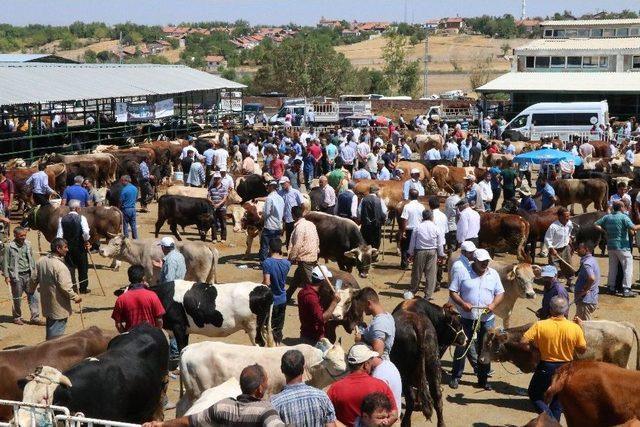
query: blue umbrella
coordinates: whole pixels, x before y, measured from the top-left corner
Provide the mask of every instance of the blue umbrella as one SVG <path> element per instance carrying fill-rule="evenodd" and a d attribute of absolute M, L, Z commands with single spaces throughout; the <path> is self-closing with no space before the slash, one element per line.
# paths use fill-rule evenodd
<path fill-rule="evenodd" d="M 567 161 L 572 160 L 576 166 L 582 165 L 583 161 L 580 157 L 574 155 L 569 152 L 563 151 L 556 149 L 546 148 L 539 150 L 533 151 L 520 154 L 514 157 L 513 162 L 518 163 L 525 162 L 529 162 L 537 164 L 557 164 L 561 161 Z"/>

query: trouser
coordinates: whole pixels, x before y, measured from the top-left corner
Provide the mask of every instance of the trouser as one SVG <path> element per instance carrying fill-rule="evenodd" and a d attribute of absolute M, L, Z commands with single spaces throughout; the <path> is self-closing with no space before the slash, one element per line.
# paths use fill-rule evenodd
<path fill-rule="evenodd" d="M 594 311 L 595 312 L 597 308 L 597 304 L 592 304 L 576 301 L 575 306 L 576 304 L 576 316 L 583 320 L 591 320 L 593 316 Z"/>
<path fill-rule="evenodd" d="M 14 319 L 18 319 L 22 318 L 21 303 L 23 292 L 26 293 L 30 312 L 30 319 L 34 321 L 39 319 L 39 294 L 37 290 L 29 294 L 28 289 L 30 288 L 31 276 L 30 270 L 18 274 L 18 277 L 10 279 L 10 283 L 13 302 L 13 307 L 12 314 Z"/>
<path fill-rule="evenodd" d="M 298 261 L 296 270 L 295 270 L 293 278 L 289 287 L 286 292 L 287 298 L 287 302 L 290 301 L 294 293 L 298 287 L 303 286 L 311 282 L 312 276 L 312 272 L 313 268 L 317 265 L 317 262 L 310 262 Z"/>
<path fill-rule="evenodd" d="M 129 237 L 129 227 L 131 227 L 131 233 L 133 239 L 138 239 L 138 234 L 136 220 L 136 211 L 135 207 L 133 208 L 122 208 L 123 220 L 123 233 L 124 237 Z"/>
<path fill-rule="evenodd" d="M 520 171 L 519 170 L 518 175 L 522 181 L 523 176 L 524 177 L 526 177 L 527 182 L 530 188 L 532 187 L 531 172 L 531 171 L 526 170 L 528 171 Z"/>
<path fill-rule="evenodd" d="M 68 318 L 60 319 L 56 319 L 46 318 L 46 340 L 50 340 L 60 336 L 64 335 L 66 328 Z"/>
<path fill-rule="evenodd" d="M 150 202 L 153 197 L 153 189 L 149 179 L 140 179 L 141 204 L 144 209 Z"/>
<path fill-rule="evenodd" d="M 216 235 L 217 237 L 217 229 L 220 233 L 221 240 L 226 240 L 227 235 L 226 224 L 226 206 L 222 206 L 214 209 L 214 218 L 212 230 L 212 240 L 217 240 Z"/>
<path fill-rule="evenodd" d="M 435 288 L 437 277 L 437 250 L 434 249 L 415 250 L 411 279 L 411 292 L 415 294 L 419 291 L 420 285 L 423 275 L 426 276 L 425 298 L 431 298 Z"/>
<path fill-rule="evenodd" d="M 445 236 L 445 240 L 447 247 L 448 252 L 453 252 L 457 250 L 458 246 L 459 246 L 457 241 L 456 230 L 451 230 L 453 231 L 448 231 Z"/>
<path fill-rule="evenodd" d="M 528 388 L 528 394 L 538 413 L 544 412 L 553 417 L 559 422 L 562 411 L 561 405 L 555 396 L 548 406 L 545 402 L 544 395 L 551 384 L 553 376 L 556 370 L 568 362 L 553 362 L 539 361 Z"/>
<path fill-rule="evenodd" d="M 367 225 L 361 225 L 360 231 L 366 243 L 370 245 L 375 249 L 379 249 L 381 244 L 381 226 L 376 224 L 371 224 Z"/>
<path fill-rule="evenodd" d="M 353 174 L 353 170 L 354 168 L 353 164 L 345 164 L 343 165 L 345 169 L 349 171 L 350 174 Z"/>
<path fill-rule="evenodd" d="M 491 212 L 492 211 L 496 211 L 497 205 L 502 191 L 501 187 L 496 189 L 492 189 L 493 197 L 490 203 Z"/>
<path fill-rule="evenodd" d="M 511 199 L 515 198 L 515 188 L 503 188 L 503 197 L 504 201 L 509 200 L 513 200 Z"/>
<path fill-rule="evenodd" d="M 561 248 L 556 248 L 557 254 L 558 252 L 558 257 L 556 257 L 549 254 L 548 259 L 548 263 L 553 265 L 561 272 L 560 276 L 565 277 L 567 281 L 567 285 L 570 286 L 573 274 L 568 268 L 565 264 L 558 259 L 559 258 L 565 261 L 566 263 L 571 264 L 571 249 L 569 245 Z"/>
<path fill-rule="evenodd" d="M 493 209 L 491 207 L 491 202 L 493 201 L 483 201 L 484 209 L 487 212 L 493 211 Z"/>
<path fill-rule="evenodd" d="M 285 237 L 285 245 L 288 249 L 289 241 L 290 243 L 290 238 L 294 228 L 295 222 L 291 221 L 293 222 L 284 223 Z"/>
<path fill-rule="evenodd" d="M 45 194 L 43 194 L 33 193 L 33 198 L 35 203 L 41 206 L 48 205 L 49 203 L 49 196 Z"/>
<path fill-rule="evenodd" d="M 304 169 L 305 184 L 308 191 L 309 190 L 311 189 L 312 182 L 314 178 L 314 170 L 312 169 Z"/>
<path fill-rule="evenodd" d="M 479 384 L 484 385 L 487 381 L 488 375 L 490 371 L 490 364 L 484 364 L 479 361 L 478 356 L 481 352 L 483 339 L 487 331 L 493 327 L 494 323 L 494 319 L 481 322 L 475 339 L 473 339 L 473 335 L 474 319 L 469 319 L 461 318 L 462 327 L 468 341 L 469 349 L 466 356 L 470 359 L 472 366 L 475 364 L 474 369 L 477 375 Z M 466 349 L 465 346 L 457 346 L 455 350 L 452 371 L 452 378 L 460 379 L 464 371 L 465 361 L 464 353 Z"/>
<path fill-rule="evenodd" d="M 408 265 L 408 251 L 413 230 L 411 229 L 406 229 L 404 234 L 400 241 L 401 251 L 401 268 L 405 269 Z"/>
<path fill-rule="evenodd" d="M 179 361 L 180 356 L 180 352 L 175 337 L 171 337 L 169 341 L 169 354 L 170 360 Z"/>
<path fill-rule="evenodd" d="M 205 170 L 206 181 L 207 183 L 210 182 L 212 175 L 213 166 L 211 165 L 206 165 Z"/>
<path fill-rule="evenodd" d="M 69 269 L 72 279 L 74 285 L 78 285 L 79 290 L 86 290 L 88 287 L 88 252 L 81 246 L 70 246 L 65 258 L 65 263 Z M 76 269 L 78 275 L 77 277 L 78 281 L 76 281 Z"/>
<path fill-rule="evenodd" d="M 615 291 L 615 283 L 617 275 L 617 263 L 621 263 L 623 270 L 623 278 L 622 285 L 624 290 L 630 290 L 631 288 L 633 269 L 633 257 L 630 250 L 621 250 L 609 249 L 609 261 L 608 286 L 610 291 Z"/>
<path fill-rule="evenodd" d="M 270 241 L 280 236 L 280 230 L 271 230 L 265 228 L 262 232 L 260 240 L 260 248 L 259 255 L 260 263 L 264 262 L 264 260 L 268 257 L 269 251 L 269 247 Z"/>
<path fill-rule="evenodd" d="M 272 311 L 272 317 L 271 322 L 274 341 L 278 344 L 282 342 L 283 336 L 283 327 L 285 319 L 286 303 L 279 305 L 274 305 Z"/>

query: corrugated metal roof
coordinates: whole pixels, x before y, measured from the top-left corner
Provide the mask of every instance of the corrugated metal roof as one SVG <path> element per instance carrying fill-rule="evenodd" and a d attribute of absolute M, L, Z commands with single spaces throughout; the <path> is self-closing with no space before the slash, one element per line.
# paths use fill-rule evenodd
<path fill-rule="evenodd" d="M 544 21 L 539 25 L 544 26 L 590 26 L 613 25 L 640 25 L 640 19 L 593 19 L 591 20 L 556 20 Z"/>
<path fill-rule="evenodd" d="M 509 72 L 476 89 L 477 92 L 596 92 L 625 93 L 640 93 L 640 73 L 631 72 Z"/>
<path fill-rule="evenodd" d="M 598 38 L 546 39 L 537 39 L 523 46 L 515 48 L 515 52 L 538 50 L 625 50 L 640 49 L 640 37 L 629 37 L 625 38 L 605 39 Z"/>
<path fill-rule="evenodd" d="M 0 54 L 0 62 L 26 62 L 35 60 L 51 56 L 50 54 Z"/>
<path fill-rule="evenodd" d="M 157 65 L 153 64 L 134 65 L 112 64 L 60 64 L 38 63 L 0 63 L 0 105 L 8 105 L 83 100 L 106 98 L 170 94 L 204 90 L 241 89 L 247 86 L 217 76 L 180 65 Z"/>

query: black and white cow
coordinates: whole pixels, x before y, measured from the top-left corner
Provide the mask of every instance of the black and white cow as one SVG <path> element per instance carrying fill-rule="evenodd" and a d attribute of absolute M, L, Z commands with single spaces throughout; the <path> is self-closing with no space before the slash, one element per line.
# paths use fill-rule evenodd
<path fill-rule="evenodd" d="M 158 328 L 143 324 L 112 339 L 105 352 L 95 357 L 88 358 L 62 373 L 56 369 L 48 366 L 40 367 L 25 380 L 18 381 L 24 387 L 23 402 L 63 406 L 68 408 L 72 413 L 81 412 L 88 417 L 131 423 L 141 423 L 152 420 L 162 420 L 162 400 L 166 387 L 169 347 L 166 335 Z M 45 425 L 41 419 L 44 414 L 35 411 L 19 410 L 15 420 L 17 426 L 28 427 L 34 425 Z"/>

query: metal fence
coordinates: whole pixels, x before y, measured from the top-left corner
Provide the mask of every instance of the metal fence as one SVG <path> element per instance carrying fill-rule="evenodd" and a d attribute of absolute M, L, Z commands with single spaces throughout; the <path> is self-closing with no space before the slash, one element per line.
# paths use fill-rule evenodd
<path fill-rule="evenodd" d="M 55 420 L 57 426 L 72 427 L 95 427 L 99 426 L 110 427 L 140 427 L 139 424 L 126 423 L 122 422 L 105 420 L 90 418 L 86 418 L 83 414 L 79 413 L 73 416 L 67 415 L 56 415 Z"/>
<path fill-rule="evenodd" d="M 63 413 L 59 416 L 69 416 L 70 412 L 68 408 L 54 405 L 45 405 L 37 404 L 6 400 L 0 400 L 0 406 L 8 406 L 12 407 L 14 415 L 21 413 L 26 411 L 29 415 L 30 423 L 30 427 L 42 427 L 47 425 L 51 426 L 55 425 L 55 421 L 57 417 L 56 413 Z M 15 427 L 16 424 L 11 422 L 0 422 L 0 427 Z"/>

